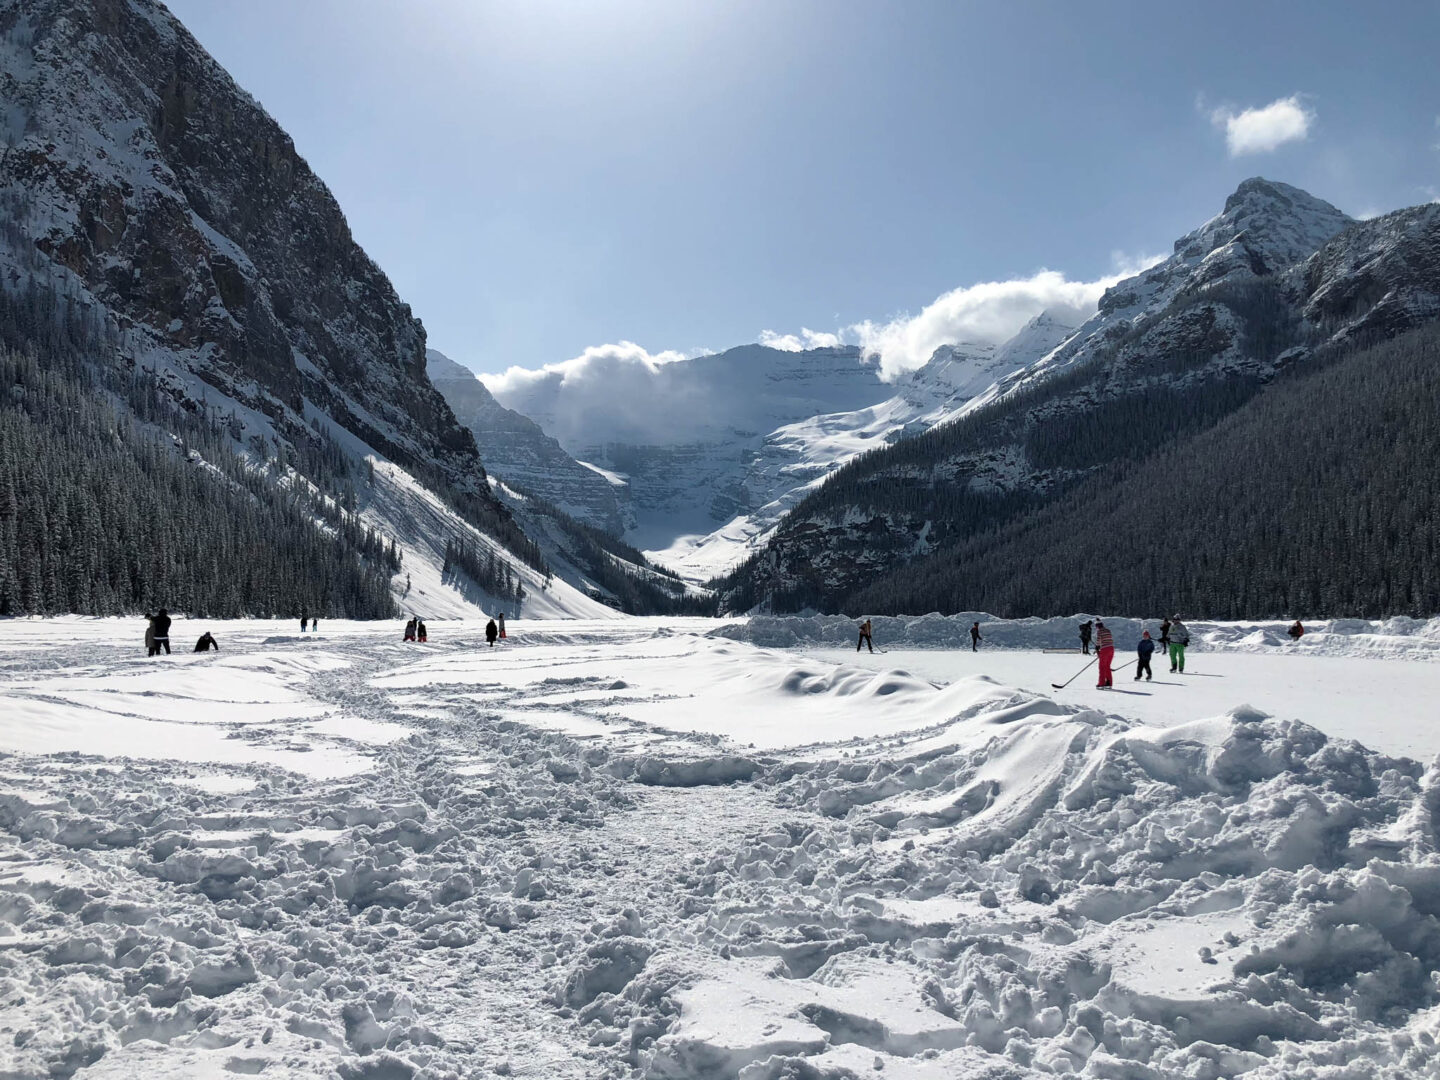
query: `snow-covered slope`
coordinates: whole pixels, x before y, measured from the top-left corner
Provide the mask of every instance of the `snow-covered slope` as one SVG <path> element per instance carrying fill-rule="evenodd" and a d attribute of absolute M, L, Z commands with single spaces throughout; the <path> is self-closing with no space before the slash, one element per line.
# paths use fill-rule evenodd
<path fill-rule="evenodd" d="M 87 359 L 112 374 L 144 369 L 185 412 L 223 425 L 238 452 L 274 461 L 282 452 L 290 463 L 276 475 L 291 476 L 322 460 L 335 489 L 352 482 L 369 459 L 388 466 L 375 474 L 449 509 L 451 533 L 506 550 L 502 558 L 519 570 L 528 543 L 490 489 L 473 439 L 425 376 L 424 330 L 383 273 L 354 242 L 338 204 L 274 120 L 230 78 L 165 8 L 153 0 L 0 0 L 0 105 L 8 128 L 0 166 L 0 288 L 55 309 L 57 321 L 83 322 L 104 346 Z M 401 543 L 413 579 L 433 550 L 434 536 L 409 547 L 415 501 L 369 490 L 355 493 L 367 523 Z"/>
<path fill-rule="evenodd" d="M 668 563 L 664 555 L 771 501 L 776 494 L 766 487 L 751 488 L 751 471 L 769 433 L 786 424 L 837 411 L 849 411 L 879 403 L 893 393 L 855 347 L 826 348 L 795 352 L 749 344 L 717 354 L 657 364 L 638 360 L 583 360 L 538 371 L 483 377 L 499 403 L 535 421 L 572 456 L 623 486 L 622 500 L 628 499 L 625 539 Z M 560 480 L 543 487 L 538 476 L 527 487 L 563 506 L 569 481 Z"/>
<path fill-rule="evenodd" d="M 681 536 L 665 549 L 649 552 L 657 560 L 696 580 L 706 580 L 727 572 L 762 544 L 784 515 L 842 465 L 865 452 L 942 424 L 959 414 L 972 399 L 999 380 L 1047 355 L 1075 330 L 1048 311 L 1034 317 L 1012 339 L 998 346 L 973 343 L 939 347 L 925 366 L 903 376 L 888 399 L 863 409 L 817 415 L 780 427 L 766 436 L 747 461 L 741 484 L 751 507 L 704 536 Z"/>
<path fill-rule="evenodd" d="M 536 492 L 579 520 L 619 535 L 634 521 L 626 484 L 614 482 L 600 471 L 576 461 L 533 420 L 500 404 L 473 372 L 433 349 L 427 349 L 427 373 L 433 385 L 442 393 L 459 421 L 473 433 L 487 472 L 520 489 Z"/>
<path fill-rule="evenodd" d="M 756 345 L 665 364 L 560 365 L 557 369 L 488 378 L 498 400 L 534 421 L 586 465 L 617 481 L 624 535 L 652 559 L 698 582 L 732 568 L 759 544 L 789 508 L 838 467 L 858 454 L 947 421 L 978 393 L 1050 352 L 1074 330 L 1046 311 L 1003 345 L 969 344 L 941 347 L 925 366 L 893 385 L 879 382 L 877 369 L 850 347 L 791 352 Z M 545 436 L 532 431 L 513 436 L 513 445 L 493 445 L 477 430 L 487 464 L 500 474 L 566 508 L 595 505 L 600 496 L 582 496 L 573 470 L 548 450 L 545 469 L 530 467 Z M 515 425 L 491 419 L 494 410 L 477 405 L 462 414 L 485 418 L 493 429 L 509 432 Z M 451 389 L 465 383 L 436 382 L 456 402 Z"/>
<path fill-rule="evenodd" d="M 1172 257 L 1106 291 L 1094 316 L 1054 349 L 974 395 L 920 439 L 897 443 L 845 472 L 844 485 L 820 490 L 767 537 L 763 555 L 742 571 L 733 594 L 736 603 L 829 604 L 927 554 L 1024 513 L 1105 467 L 1146 454 L 1172 438 L 1212 423 L 1262 390 L 1278 373 L 1337 343 L 1366 334 L 1391 335 L 1440 314 L 1440 214 L 1421 206 L 1362 223 L 1290 185 L 1254 178 L 1239 185 L 1220 214 L 1177 241 Z"/>

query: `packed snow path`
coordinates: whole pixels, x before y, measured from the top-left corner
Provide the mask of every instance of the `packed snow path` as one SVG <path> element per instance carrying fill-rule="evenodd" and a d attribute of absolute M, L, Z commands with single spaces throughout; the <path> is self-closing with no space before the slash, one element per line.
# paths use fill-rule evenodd
<path fill-rule="evenodd" d="M 307 637 L 263 623 L 215 627 L 225 653 L 137 658 L 131 623 L 12 624 L 0 630 L 9 660 L 0 679 L 0 760 L 0 1075 L 21 1076 L 664 1077 L 1173 1077 L 1439 1076 L 1440 770 L 1331 739 L 1248 693 L 1252 707 L 1143 724 L 1078 703 L 967 675 L 946 686 L 885 666 L 877 672 L 694 633 L 702 623 L 529 626 L 492 651 L 476 626 L 433 626 L 428 646 L 401 645 L 392 629 L 337 624 Z M 52 651 L 34 647 L 47 635 L 75 642 Z"/>

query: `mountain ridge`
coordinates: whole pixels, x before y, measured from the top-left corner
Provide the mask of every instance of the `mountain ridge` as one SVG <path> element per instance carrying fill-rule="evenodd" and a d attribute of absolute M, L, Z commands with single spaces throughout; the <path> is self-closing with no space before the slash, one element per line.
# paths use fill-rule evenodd
<path fill-rule="evenodd" d="M 1241 184 L 1223 212 L 1177 241 L 1173 256 L 1108 290 L 1096 313 L 1056 350 L 976 396 L 948 423 L 847 464 L 790 512 L 761 551 L 719 583 L 730 609 L 833 609 L 873 581 L 1030 513 L 1111 461 L 1216 422 L 1327 343 L 1372 335 L 1390 336 L 1434 317 L 1440 300 L 1436 235 L 1440 216 L 1423 206 L 1360 223 L 1297 189 L 1256 178 Z"/>

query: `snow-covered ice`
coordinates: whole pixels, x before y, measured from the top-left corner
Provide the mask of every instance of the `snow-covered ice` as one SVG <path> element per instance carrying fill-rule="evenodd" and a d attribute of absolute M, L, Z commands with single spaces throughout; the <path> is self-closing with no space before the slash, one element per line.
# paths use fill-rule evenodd
<path fill-rule="evenodd" d="M 1053 691 L 1085 658 L 1040 650 L 1068 646 L 1072 620 L 998 621 L 979 616 L 988 651 L 969 653 L 965 619 L 875 620 L 883 655 L 856 657 L 846 619 L 521 621 L 491 650 L 477 621 L 431 621 L 428 645 L 401 644 L 398 625 L 334 622 L 303 636 L 288 624 L 175 622 L 176 644 L 213 628 L 224 652 L 144 658 L 138 621 L 67 618 L 0 623 L 0 1076 L 543 1077 L 900 1077 L 1331 1078 L 1439 1076 L 1440 766 L 1433 703 L 1440 689 L 1440 623 L 1319 623 L 1296 645 L 1276 625 L 1192 624 L 1191 675 L 1102 692 L 1087 677 Z M 1124 645 L 1139 624 L 1109 619 Z"/>

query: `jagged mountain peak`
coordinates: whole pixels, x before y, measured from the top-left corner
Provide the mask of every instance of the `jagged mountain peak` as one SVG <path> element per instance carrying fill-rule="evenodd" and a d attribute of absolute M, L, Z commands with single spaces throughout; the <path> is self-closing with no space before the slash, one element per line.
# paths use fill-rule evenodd
<path fill-rule="evenodd" d="M 426 358 L 426 371 L 432 383 L 439 381 L 479 381 L 475 373 L 434 348 L 427 347 L 425 354 Z"/>
<path fill-rule="evenodd" d="M 1223 212 L 1175 242 L 1175 254 L 1186 258 L 1202 257 L 1233 244 L 1242 245 L 1256 275 L 1274 272 L 1304 259 L 1354 220 L 1331 204 L 1296 187 L 1255 176 L 1242 182 L 1226 200 Z"/>

